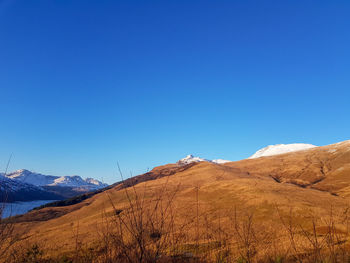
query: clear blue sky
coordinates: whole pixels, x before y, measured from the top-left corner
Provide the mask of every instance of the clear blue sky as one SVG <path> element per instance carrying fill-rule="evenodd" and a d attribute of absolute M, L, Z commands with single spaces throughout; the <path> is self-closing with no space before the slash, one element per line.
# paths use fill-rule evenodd
<path fill-rule="evenodd" d="M 138 174 L 158 165 L 176 161 L 190 153 L 206 158 L 243 159 L 268 144 L 302 142 L 323 145 L 349 139 L 350 125 L 350 1 L 344 1 L 137 1 L 100 1 L 0 0 L 0 170 L 4 171 L 9 155 L 13 153 L 10 170 L 25 168 L 48 174 L 92 176 L 110 183 L 120 179 L 116 167 L 117 161 L 126 173 Z"/>

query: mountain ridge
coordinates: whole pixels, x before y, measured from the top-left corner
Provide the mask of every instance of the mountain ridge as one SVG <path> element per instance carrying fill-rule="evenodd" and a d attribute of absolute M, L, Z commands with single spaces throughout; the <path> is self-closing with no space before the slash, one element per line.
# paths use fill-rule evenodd
<path fill-rule="evenodd" d="M 62 199 L 62 196 L 56 193 L 51 192 L 46 190 L 41 187 L 8 178 L 2 174 L 0 174 L 0 202 L 26 201 L 39 200 L 58 200 Z"/>
<path fill-rule="evenodd" d="M 108 184 L 105 184 L 96 179 L 90 178 L 84 179 L 77 175 L 69 176 L 61 176 L 45 175 L 40 173 L 36 173 L 25 169 L 22 169 L 6 174 L 6 178 L 14 179 L 18 180 L 22 182 L 32 184 L 36 186 L 67 186 L 71 187 L 84 188 L 88 190 L 94 190 L 108 186 Z"/>
<path fill-rule="evenodd" d="M 103 183 L 96 179 L 90 178 L 83 179 L 79 176 L 60 176 L 46 175 L 39 173 L 35 173 L 25 169 L 21 169 L 7 174 L 0 173 L 0 201 L 3 202 L 26 201 L 41 200 L 61 200 L 85 193 L 95 191 L 106 187 L 109 185 Z"/>
<path fill-rule="evenodd" d="M 74 242 L 67 241 L 72 233 L 70 222 L 79 222 L 79 231 L 84 235 L 94 238 L 90 226 L 100 221 L 101 210 L 107 218 L 115 216 L 115 211 L 127 213 L 126 208 L 130 197 L 127 193 L 133 194 L 138 193 L 148 199 L 152 199 L 154 193 L 165 194 L 174 192 L 174 207 L 179 207 L 178 214 L 179 218 L 185 218 L 194 213 L 195 202 L 199 202 L 199 209 L 208 209 L 212 217 L 220 218 L 221 222 L 226 221 L 222 208 L 232 212 L 232 207 L 237 207 L 244 210 L 253 209 L 258 220 L 271 220 L 278 223 L 278 214 L 272 212 L 277 206 L 280 212 L 287 213 L 293 207 L 299 211 L 308 211 L 315 208 L 320 216 L 325 215 L 329 210 L 330 204 L 334 209 L 345 207 L 350 199 L 350 179 L 347 175 L 350 171 L 350 141 L 336 144 L 262 158 L 248 159 L 218 165 L 212 162 L 202 161 L 194 162 L 187 165 L 176 164 L 167 164 L 153 168 L 150 172 L 126 180 L 104 191 L 88 197 L 79 203 L 62 207 L 46 207 L 28 213 L 17 219 L 31 226 L 29 234 L 41 233 L 36 238 L 49 241 L 52 236 L 59 242 L 65 243 L 67 251 L 74 248 Z M 46 222 L 40 218 L 49 218 Z M 172 194 L 168 197 L 173 198 Z"/>
<path fill-rule="evenodd" d="M 201 162 L 208 162 L 220 164 L 226 163 L 232 161 L 220 159 L 216 159 L 212 160 L 206 159 L 199 157 L 195 157 L 194 155 L 190 154 L 183 158 L 178 161 L 177 160 L 177 164 L 184 165 L 192 163 Z"/>
<path fill-rule="evenodd" d="M 299 143 L 294 143 L 290 144 L 283 144 L 269 145 L 261 149 L 260 149 L 247 159 L 251 159 L 263 157 L 276 155 L 288 153 L 293 152 L 310 149 L 317 147 L 319 147 L 311 144 Z"/>

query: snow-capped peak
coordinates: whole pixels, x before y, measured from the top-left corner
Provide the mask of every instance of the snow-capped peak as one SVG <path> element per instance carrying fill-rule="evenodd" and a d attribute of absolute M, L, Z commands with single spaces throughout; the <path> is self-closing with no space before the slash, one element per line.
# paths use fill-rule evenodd
<path fill-rule="evenodd" d="M 32 172 L 23 168 L 12 173 L 7 174 L 6 177 L 18 180 L 24 183 L 27 183 L 32 184 L 38 186 L 44 186 L 49 184 L 53 182 L 58 177 L 49 175 L 45 175 L 38 173 Z"/>
<path fill-rule="evenodd" d="M 297 143 L 293 143 L 295 144 L 284 144 L 270 145 L 257 151 L 257 152 L 248 158 L 248 159 L 252 159 L 266 156 L 270 156 L 282 154 L 292 152 L 310 149 L 318 146 L 310 144 Z"/>
<path fill-rule="evenodd" d="M 93 184 L 99 186 L 106 186 L 106 184 L 105 184 L 100 181 L 93 178 L 86 178 L 85 181 L 86 182 L 90 184 Z"/>
<path fill-rule="evenodd" d="M 58 186 L 56 185 L 62 186 L 66 186 L 75 187 L 79 186 L 86 185 L 86 182 L 79 176 L 64 176 L 60 177 L 56 178 L 53 183 L 49 184 L 51 186 Z"/>
<path fill-rule="evenodd" d="M 214 163 L 221 164 L 228 162 L 230 162 L 231 161 L 220 159 L 210 160 L 198 157 L 196 157 L 191 154 L 189 155 L 188 155 L 184 158 L 178 161 L 177 163 L 181 165 L 183 165 L 196 162 L 201 162 L 205 161 L 206 162 L 210 162 Z"/>
<path fill-rule="evenodd" d="M 210 161 L 199 157 L 196 157 L 191 154 L 189 155 L 188 155 L 184 158 L 178 161 L 179 164 L 187 164 L 195 162 Z"/>
<path fill-rule="evenodd" d="M 108 186 L 95 179 L 90 178 L 84 179 L 77 175 L 73 176 L 59 176 L 45 175 L 38 173 L 36 173 L 23 169 L 16 171 L 12 173 L 7 174 L 6 177 L 11 179 L 15 179 L 19 181 L 37 186 L 55 186 L 74 187 L 78 187 L 96 189 Z"/>

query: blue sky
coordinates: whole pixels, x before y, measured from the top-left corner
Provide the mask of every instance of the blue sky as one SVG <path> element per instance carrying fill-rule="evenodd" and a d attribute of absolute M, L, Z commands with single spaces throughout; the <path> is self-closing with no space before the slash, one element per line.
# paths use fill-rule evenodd
<path fill-rule="evenodd" d="M 48 174 L 90 176 L 111 183 L 120 179 L 116 167 L 118 161 L 126 175 L 139 174 L 158 165 L 176 161 L 190 153 L 206 158 L 243 159 L 268 144 L 302 142 L 323 145 L 349 139 L 350 91 L 350 1 L 117 1 L 61 1 L 39 0 L 34 1 L 0 0 L 0 171 L 4 170 L 9 156 L 13 154 L 10 170 L 25 168 Z"/>

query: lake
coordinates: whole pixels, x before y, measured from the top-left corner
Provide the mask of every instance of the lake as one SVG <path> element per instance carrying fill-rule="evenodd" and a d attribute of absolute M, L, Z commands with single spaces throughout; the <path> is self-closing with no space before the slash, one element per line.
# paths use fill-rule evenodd
<path fill-rule="evenodd" d="M 4 203 L 0 203 L 0 208 L 4 209 L 1 217 L 4 218 L 11 216 L 13 216 L 23 214 L 27 212 L 36 207 L 38 207 L 45 204 L 56 201 L 57 200 L 36 200 L 34 201 L 22 202 Z"/>

